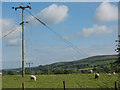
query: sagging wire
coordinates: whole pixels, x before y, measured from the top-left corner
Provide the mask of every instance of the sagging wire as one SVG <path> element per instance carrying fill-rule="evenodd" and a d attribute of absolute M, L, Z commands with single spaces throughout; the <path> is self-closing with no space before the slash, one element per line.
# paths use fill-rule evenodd
<path fill-rule="evenodd" d="M 71 42 L 65 39 L 62 38 L 62 36 L 59 33 L 56 32 L 43 22 L 32 14 L 32 13 L 25 9 L 30 15 L 33 16 L 35 19 L 38 20 L 42 25 L 44 25 L 46 28 L 58 36 L 62 40 L 76 51 L 76 52 L 80 53 L 80 55 L 82 55 L 82 56 L 88 56 L 85 52 L 82 51 L 83 53 L 80 52 L 81 50 L 79 48 L 73 45 Z M 9 32 L 9 33 L 3 36 L 1 39 L 5 38 L 6 37 L 10 34 L 17 30 L 18 28 L 20 28 L 20 27 L 18 27 L 17 28 Z M 84 53 L 84 54 L 83 54 Z"/>
<path fill-rule="evenodd" d="M 8 33 L 2 37 L 0 39 L 2 39 L 6 37 L 10 34 L 17 30 L 19 30 L 17 29 L 21 27 L 16 27 L 16 28 Z"/>
<path fill-rule="evenodd" d="M 32 16 L 37 20 L 38 20 L 41 24 L 44 25 L 46 28 L 58 36 L 62 40 L 67 44 L 68 44 L 69 46 L 72 47 L 76 52 L 80 53 L 81 56 L 85 57 L 85 56 L 88 56 L 85 52 L 82 51 L 83 53 L 80 52 L 81 50 L 79 48 L 73 45 L 71 42 L 65 39 L 62 38 L 62 36 L 60 34 L 54 31 L 53 29 L 52 29 L 46 24 L 43 22 L 41 20 L 34 16 L 32 13 L 25 9 Z M 83 54 L 84 53 L 84 54 Z"/>
<path fill-rule="evenodd" d="M 29 47 L 28 48 L 28 49 L 30 53 L 29 54 L 29 59 L 30 57 L 29 61 L 30 63 L 33 59 L 31 58 L 33 57 L 32 50 L 33 49 L 32 46 L 32 24 L 31 23 L 27 25 L 30 25 L 27 27 L 30 27 L 29 32 L 30 30 L 30 34 L 28 35 L 30 35 L 29 40 L 31 42 L 28 42 Z M 31 3 L 29 3 L 30 8 L 31 7 Z M 32 9 L 29 9 L 30 13 Z M 23 6 L 24 6 L 24 5 L 23 4 Z"/>

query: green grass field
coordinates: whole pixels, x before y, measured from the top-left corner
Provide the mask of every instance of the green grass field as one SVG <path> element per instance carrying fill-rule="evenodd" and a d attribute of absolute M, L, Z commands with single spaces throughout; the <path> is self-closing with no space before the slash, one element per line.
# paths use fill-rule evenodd
<path fill-rule="evenodd" d="M 109 76 L 105 74 L 100 74 L 100 77 L 98 79 L 94 79 L 94 74 L 71 74 L 65 75 L 66 74 L 62 75 L 36 75 L 37 79 L 36 83 L 35 81 L 31 81 L 30 79 L 30 75 L 26 75 L 25 78 L 22 78 L 21 75 L 4 75 L 2 78 L 2 87 L 5 88 L 21 88 L 22 86 L 22 82 L 24 82 L 25 86 L 25 88 L 63 88 L 63 80 L 65 80 L 66 86 L 66 88 L 114 88 L 115 84 L 115 81 L 118 80 L 118 74 L 113 75 Z"/>
<path fill-rule="evenodd" d="M 0 74 L 0 89 L 2 89 L 2 76 Z"/>

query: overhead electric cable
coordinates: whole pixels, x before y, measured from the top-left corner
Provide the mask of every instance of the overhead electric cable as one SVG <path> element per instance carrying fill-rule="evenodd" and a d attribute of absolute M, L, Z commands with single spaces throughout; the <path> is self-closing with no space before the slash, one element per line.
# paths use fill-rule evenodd
<path fill-rule="evenodd" d="M 8 33 L 2 37 L 0 39 L 2 39 L 6 37 L 10 34 L 17 30 L 17 29 L 21 27 L 16 27 L 16 28 Z"/>
<path fill-rule="evenodd" d="M 48 30 L 49 30 L 58 36 L 60 39 L 63 40 L 65 43 L 67 43 L 68 45 L 71 46 L 76 52 L 80 53 L 80 55 L 82 55 L 82 56 L 87 56 L 86 53 L 82 51 L 83 53 L 80 52 L 81 50 L 73 45 L 71 42 L 67 40 L 62 38 L 62 36 L 60 34 L 56 32 L 48 26 L 46 24 L 36 17 L 32 13 L 25 9 L 30 15 L 33 16 L 35 19 L 38 20 L 39 22 L 48 28 Z M 79 50 L 80 50 L 80 51 Z M 84 53 L 84 54 L 83 54 Z"/>

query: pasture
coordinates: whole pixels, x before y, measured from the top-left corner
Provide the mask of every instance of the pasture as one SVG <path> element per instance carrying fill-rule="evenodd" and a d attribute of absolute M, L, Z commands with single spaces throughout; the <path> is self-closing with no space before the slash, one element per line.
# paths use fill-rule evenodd
<path fill-rule="evenodd" d="M 23 79 L 21 75 L 4 75 L 2 78 L 2 87 L 5 88 L 21 88 L 22 86 L 22 82 L 24 82 L 25 86 L 25 88 L 63 88 L 63 80 L 65 80 L 66 88 L 114 88 L 115 84 L 115 81 L 118 80 L 118 74 L 107 76 L 109 75 L 103 74 L 100 73 L 100 77 L 98 79 L 94 79 L 94 74 L 70 74 L 48 75 L 34 75 L 37 77 L 37 81 L 35 82 L 36 81 L 31 81 L 30 79 L 30 75 L 26 75 Z"/>

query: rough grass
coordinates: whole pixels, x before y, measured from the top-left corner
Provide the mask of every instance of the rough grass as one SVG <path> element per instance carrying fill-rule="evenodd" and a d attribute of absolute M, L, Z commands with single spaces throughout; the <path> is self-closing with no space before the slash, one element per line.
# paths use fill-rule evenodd
<path fill-rule="evenodd" d="M 36 83 L 35 81 L 31 81 L 30 79 L 30 75 L 26 75 L 25 78 L 22 78 L 21 75 L 6 75 L 2 77 L 2 87 L 5 88 L 21 88 L 22 86 L 22 82 L 24 82 L 25 86 L 25 88 L 63 88 L 63 80 L 65 80 L 66 86 L 66 88 L 114 88 L 115 82 L 117 79 L 118 81 L 118 76 L 117 74 L 109 76 L 105 74 L 100 74 L 100 78 L 96 79 L 94 79 L 94 74 L 69 74 L 65 75 L 66 74 L 62 75 L 36 75 L 37 79 Z"/>
<path fill-rule="evenodd" d="M 2 89 L 2 76 L 0 74 L 0 90 Z"/>

